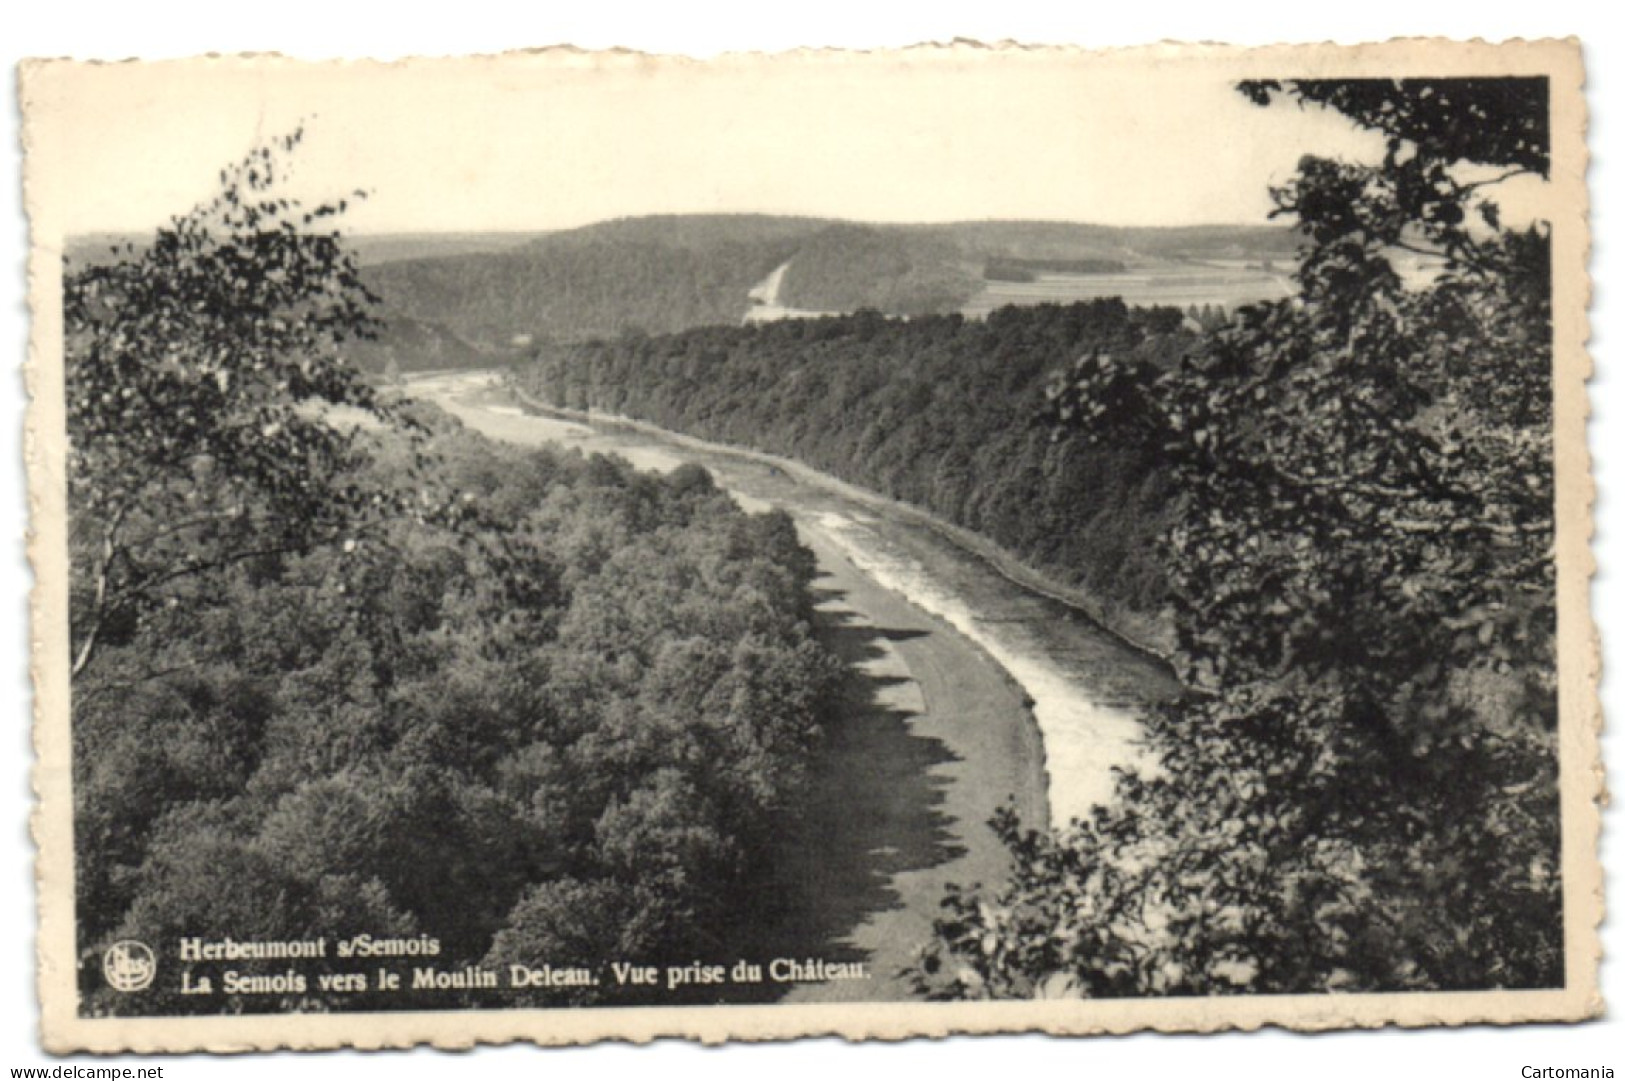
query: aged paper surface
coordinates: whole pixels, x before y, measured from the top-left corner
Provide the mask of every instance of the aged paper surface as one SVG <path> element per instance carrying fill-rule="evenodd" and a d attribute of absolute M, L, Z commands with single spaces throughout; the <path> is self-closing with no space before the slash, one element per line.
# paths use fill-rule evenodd
<path fill-rule="evenodd" d="M 1597 1014 L 1597 658 L 1589 607 L 1584 118 L 1575 45 L 1404 42 L 1358 48 L 1151 48 L 1113 53 L 966 47 L 693 60 L 557 51 L 468 60 L 310 65 L 268 57 L 107 66 L 41 61 L 23 70 L 34 326 L 30 375 L 42 1023 L 53 1050 L 199 1050 L 692 1037 L 705 1040 L 1374 1025 L 1577 1019 Z M 789 436 L 762 422 L 761 398 L 792 400 L 783 425 L 852 389 L 805 390 L 804 352 L 827 369 L 859 353 L 870 392 L 902 411 L 856 418 L 854 441 L 928 417 L 1039 430 L 1026 452 L 1062 487 L 998 501 L 1024 475 L 925 434 L 863 462 L 826 421 Z M 1264 454 L 1312 431 L 1348 466 L 1295 457 L 1263 480 L 1258 459 L 1192 442 L 1225 483 L 1181 491 L 1180 394 L 1211 402 L 1215 433 L 1254 417 Z M 1197 530 L 1298 569 L 1254 581 L 1228 548 L 1159 547 L 1184 499 L 1225 499 Z M 1064 456 L 1128 452 L 1124 385 L 1143 385 L 1165 435 L 1079 480 Z M 1068 512 L 1114 471 L 1144 471 L 1117 524 L 1097 515 L 1073 548 Z M 1361 604 L 1395 619 L 1392 649 L 1339 643 L 1329 612 L 1356 638 Z M 1267 357 L 1241 412 L 1215 356 Z M 660 486 L 559 451 L 608 452 L 669 479 Z M 988 824 L 1005 806 L 1050 841 L 1003 838 Z M 1122 583 L 1183 573 L 1172 600 Z M 1289 649 L 1236 636 L 1255 620 Z M 954 382 L 997 356 L 997 379 Z M 1270 225 L 1271 187 L 1295 212 Z M 931 341 L 961 335 L 939 369 Z"/>

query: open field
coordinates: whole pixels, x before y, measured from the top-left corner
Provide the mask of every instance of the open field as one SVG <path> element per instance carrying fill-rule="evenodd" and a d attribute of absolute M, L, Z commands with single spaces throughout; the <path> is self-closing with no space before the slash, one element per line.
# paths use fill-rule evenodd
<path fill-rule="evenodd" d="M 1212 304 L 1230 310 L 1245 304 L 1279 299 L 1292 293 L 1292 284 L 1287 272 L 1280 269 L 1263 270 L 1259 264 L 1206 262 L 1200 264 L 1176 263 L 1098 274 L 1038 273 L 1032 282 L 990 281 L 960 309 L 965 315 L 980 318 L 999 307 L 1010 305 L 1063 304 L 1119 295 L 1127 304 L 1141 306 L 1164 305 L 1182 308 Z"/>

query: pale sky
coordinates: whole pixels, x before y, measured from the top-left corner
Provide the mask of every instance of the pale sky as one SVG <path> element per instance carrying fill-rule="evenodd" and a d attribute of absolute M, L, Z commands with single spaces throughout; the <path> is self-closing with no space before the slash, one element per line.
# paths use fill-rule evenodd
<path fill-rule="evenodd" d="M 1371 157 L 1381 143 L 1334 114 L 1283 104 L 1261 110 L 1234 92 L 1235 65 L 1131 63 L 1050 53 L 921 50 L 888 60 L 857 54 L 809 54 L 793 59 L 728 58 L 711 62 L 557 54 L 509 58 L 500 66 L 453 61 L 319 66 L 280 61 L 53 67 L 31 78 L 26 92 L 41 105 L 33 149 L 65 232 L 144 231 L 209 195 L 219 167 L 242 156 L 257 140 L 306 122 L 307 139 L 295 158 L 298 190 L 312 199 L 368 188 L 373 197 L 346 216 L 346 227 L 357 232 L 543 230 L 638 214 L 759 211 L 892 222 L 1017 218 L 1136 224 L 1264 222 L 1270 206 L 1266 187 L 1288 177 L 1303 153 Z"/>

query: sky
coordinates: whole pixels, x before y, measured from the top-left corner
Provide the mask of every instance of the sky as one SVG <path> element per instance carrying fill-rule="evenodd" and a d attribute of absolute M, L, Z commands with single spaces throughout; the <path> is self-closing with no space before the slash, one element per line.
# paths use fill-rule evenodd
<path fill-rule="evenodd" d="M 304 66 L 272 59 L 188 67 L 116 64 L 51 69 L 24 87 L 46 117 L 34 145 L 69 233 L 145 231 L 207 197 L 219 169 L 264 138 L 305 124 L 307 138 L 294 161 L 299 191 L 318 198 L 364 188 L 372 196 L 346 219 L 355 232 L 547 230 L 649 213 L 772 212 L 882 221 L 1053 219 L 1124 225 L 1264 222 L 1270 209 L 1268 186 L 1286 179 L 1303 153 L 1370 157 L 1381 144 L 1335 114 L 1283 104 L 1260 110 L 1233 90 L 1234 73 L 1201 64 L 1177 67 L 1081 59 L 1058 52 L 1016 54 L 969 50 L 919 50 L 889 62 L 858 54 L 809 54 L 787 62 L 735 55 L 709 64 L 632 55 L 606 58 L 564 53 L 512 59 L 500 68 L 453 62 Z"/>

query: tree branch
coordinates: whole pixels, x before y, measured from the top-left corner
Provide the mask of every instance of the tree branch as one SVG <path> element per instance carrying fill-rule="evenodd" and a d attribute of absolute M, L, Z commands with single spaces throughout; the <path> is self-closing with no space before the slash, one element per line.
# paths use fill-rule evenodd
<path fill-rule="evenodd" d="M 129 504 L 124 502 L 116 508 L 103 534 L 102 555 L 94 572 L 95 588 L 90 627 L 70 670 L 70 681 L 78 676 L 89 664 L 97 649 L 103 624 L 108 611 L 109 580 L 112 564 L 119 551 L 116 538 L 128 512 Z"/>

